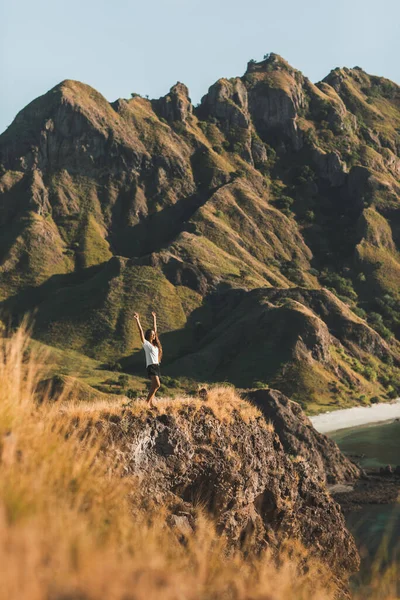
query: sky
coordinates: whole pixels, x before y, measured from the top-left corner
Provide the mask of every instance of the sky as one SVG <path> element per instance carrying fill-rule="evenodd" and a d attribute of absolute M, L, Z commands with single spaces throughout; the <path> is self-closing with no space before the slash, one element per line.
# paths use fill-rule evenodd
<path fill-rule="evenodd" d="M 386 77 L 400 84 L 400 0 L 307 0 L 140 0 L 0 0 L 0 133 L 10 124 L 18 111 L 35 98 L 43 94 L 64 79 L 75 79 L 93 86 L 110 101 L 122 97 L 129 98 L 132 91 L 155 98 L 165 95 L 178 80 L 188 85 L 192 101 L 196 104 L 218 78 L 243 75 L 249 59 L 261 60 L 266 53 L 276 52 L 316 83 L 337 66 L 359 66 L 369 73 Z"/>

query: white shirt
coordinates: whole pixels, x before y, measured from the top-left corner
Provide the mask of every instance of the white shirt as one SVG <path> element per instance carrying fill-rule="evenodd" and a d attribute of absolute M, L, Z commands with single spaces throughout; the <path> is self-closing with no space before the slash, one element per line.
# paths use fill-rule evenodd
<path fill-rule="evenodd" d="M 147 340 L 145 340 L 143 344 L 144 352 L 145 350 L 146 362 L 146 367 L 153 364 L 158 364 L 159 350 L 157 346 L 155 346 Z"/>

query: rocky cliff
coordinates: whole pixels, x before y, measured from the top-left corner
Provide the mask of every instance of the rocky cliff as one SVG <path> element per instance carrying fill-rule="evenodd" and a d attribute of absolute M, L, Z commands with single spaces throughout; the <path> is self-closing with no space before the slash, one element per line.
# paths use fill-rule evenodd
<path fill-rule="evenodd" d="M 234 547 L 243 549 L 250 554 L 266 547 L 277 549 L 287 540 L 298 540 L 328 566 L 343 592 L 349 574 L 358 569 L 359 557 L 352 536 L 347 532 L 340 508 L 325 489 L 325 468 L 328 464 L 328 479 L 335 481 L 357 477 L 359 470 L 339 452 L 336 444 L 316 432 L 297 404 L 290 401 L 278 392 L 255 392 L 249 397 L 262 408 L 260 412 L 226 388 L 213 391 L 207 404 L 191 401 L 162 407 L 162 414 L 142 413 L 136 409 L 103 414 L 87 423 L 87 432 L 95 428 L 105 433 L 103 451 L 112 456 L 126 478 L 134 476 L 141 481 L 145 502 L 153 501 L 168 509 L 167 521 L 182 537 L 196 525 L 196 507 L 200 506 L 215 519 L 220 534 L 226 536 Z"/>
<path fill-rule="evenodd" d="M 136 95 L 110 103 L 90 86 L 67 79 L 23 109 L 0 138 L 0 303 L 5 318 L 19 319 L 27 310 L 36 312 L 35 336 L 49 344 L 73 350 L 101 361 L 120 361 L 136 374 L 138 341 L 134 334 L 133 310 L 149 313 L 158 306 L 168 371 L 176 375 L 183 360 L 187 377 L 218 380 L 227 378 L 244 387 L 269 383 L 315 409 L 317 405 L 369 402 L 373 397 L 394 397 L 400 393 L 399 357 L 400 315 L 399 202 L 400 88 L 393 82 L 365 73 L 360 67 L 335 69 L 317 85 L 274 53 L 259 62 L 250 61 L 244 76 L 216 81 L 196 108 L 192 105 L 186 85 L 178 82 L 165 97 L 151 101 Z M 253 353 L 252 338 L 262 345 L 262 352 Z"/>
<path fill-rule="evenodd" d="M 266 421 L 271 423 L 279 439 L 286 454 L 293 457 L 300 457 L 313 466 L 314 472 L 321 481 L 332 484 L 359 479 L 362 475 L 360 468 L 343 455 L 334 441 L 316 430 L 298 403 L 294 402 L 277 390 L 255 390 L 247 393 L 248 400 L 258 407 Z"/>

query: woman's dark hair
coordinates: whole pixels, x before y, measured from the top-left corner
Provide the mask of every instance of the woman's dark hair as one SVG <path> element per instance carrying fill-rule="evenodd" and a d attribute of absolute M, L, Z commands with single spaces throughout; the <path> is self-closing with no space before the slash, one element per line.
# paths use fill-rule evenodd
<path fill-rule="evenodd" d="M 158 348 L 159 352 L 159 362 L 161 362 L 163 351 L 162 346 L 157 334 L 158 333 L 154 331 L 154 329 L 149 328 L 151 329 L 147 329 L 144 336 L 147 341 L 150 341 L 150 337 L 153 332 L 155 335 L 153 340 L 151 343 Z"/>

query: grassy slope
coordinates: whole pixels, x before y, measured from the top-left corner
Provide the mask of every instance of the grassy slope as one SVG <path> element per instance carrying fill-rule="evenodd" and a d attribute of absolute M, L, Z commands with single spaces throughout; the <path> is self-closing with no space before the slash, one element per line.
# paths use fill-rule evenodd
<path fill-rule="evenodd" d="M 252 294 L 226 295 L 224 303 L 220 302 L 215 313 L 209 320 L 204 316 L 205 334 L 191 353 L 166 366 L 166 373 L 176 376 L 186 372 L 201 381 L 217 381 L 223 379 L 240 387 L 269 386 L 277 388 L 301 403 L 311 413 L 323 407 L 328 410 L 350 406 L 356 403 L 369 403 L 371 398 L 379 396 L 381 400 L 388 399 L 393 381 L 399 381 L 399 370 L 385 362 L 385 357 L 372 357 L 370 353 L 370 341 L 362 342 L 363 336 L 373 335 L 380 339 L 363 321 L 346 311 L 346 307 L 337 300 L 337 313 L 334 317 L 334 308 L 317 295 L 314 301 L 307 300 L 307 289 L 301 300 L 301 290 L 293 290 L 292 299 L 284 290 L 275 298 L 265 290 L 254 290 Z M 331 311 L 332 318 L 328 328 L 319 315 L 327 310 Z M 350 333 L 354 327 L 359 328 L 358 343 L 354 344 Z M 386 374 L 386 378 L 378 379 L 379 375 Z"/>
<path fill-rule="evenodd" d="M 149 321 L 152 309 L 157 306 L 162 306 L 163 310 L 160 316 L 160 328 L 171 331 L 182 328 L 186 319 L 179 296 L 174 288 L 163 275 L 162 272 L 150 267 L 131 265 L 127 259 L 113 258 L 95 275 L 83 283 L 69 288 L 61 288 L 40 305 L 36 316 L 35 327 L 38 336 L 46 342 L 76 350 L 103 361 L 120 359 L 140 347 L 140 343 L 133 315 L 136 310 L 142 312 L 144 319 Z"/>

